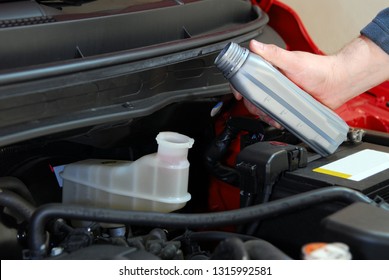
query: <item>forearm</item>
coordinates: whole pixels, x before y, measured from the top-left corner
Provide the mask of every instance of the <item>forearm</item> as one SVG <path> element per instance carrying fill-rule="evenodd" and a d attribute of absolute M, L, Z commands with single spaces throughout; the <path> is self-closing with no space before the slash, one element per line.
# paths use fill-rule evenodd
<path fill-rule="evenodd" d="M 386 8 L 378 13 L 374 19 L 361 30 L 361 36 L 342 49 L 339 55 L 339 62 L 346 66 L 346 76 L 349 80 L 347 87 L 351 88 L 350 95 L 354 95 L 363 92 L 380 83 L 389 79 L 389 8 Z"/>
<path fill-rule="evenodd" d="M 389 79 L 389 55 L 373 42 L 369 39 L 362 35 L 343 48 L 339 53 L 335 55 L 334 66 L 336 70 L 334 74 L 338 76 L 333 79 L 340 79 L 344 82 L 339 82 L 338 94 L 335 93 L 341 104 L 363 92 Z"/>

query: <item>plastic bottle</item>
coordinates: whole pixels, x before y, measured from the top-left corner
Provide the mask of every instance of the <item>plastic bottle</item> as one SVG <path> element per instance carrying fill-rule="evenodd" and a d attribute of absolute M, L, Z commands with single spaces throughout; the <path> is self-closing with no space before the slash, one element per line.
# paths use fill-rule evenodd
<path fill-rule="evenodd" d="M 347 124 L 335 113 L 317 101 L 310 95 L 301 89 L 266 61 L 258 55 L 252 53 L 247 49 L 239 46 L 238 44 L 231 42 L 225 47 L 217 57 L 215 61 L 216 65 L 233 87 L 254 105 L 263 111 L 283 126 L 318 153 L 323 156 L 327 156 L 333 153 L 343 141 L 347 139 L 347 135 L 349 128 Z"/>
<path fill-rule="evenodd" d="M 182 208 L 191 197 L 188 191 L 188 185 L 189 163 L 187 159 L 188 149 L 192 147 L 194 140 L 184 135 L 173 132 L 160 132 L 156 138 L 159 146 L 157 153 L 144 156 L 135 161 L 103 160 L 91 159 L 78 162 L 67 165 L 61 175 L 64 180 L 63 191 L 63 203 L 69 203 L 124 210 L 135 210 L 165 212 L 170 212 Z"/>

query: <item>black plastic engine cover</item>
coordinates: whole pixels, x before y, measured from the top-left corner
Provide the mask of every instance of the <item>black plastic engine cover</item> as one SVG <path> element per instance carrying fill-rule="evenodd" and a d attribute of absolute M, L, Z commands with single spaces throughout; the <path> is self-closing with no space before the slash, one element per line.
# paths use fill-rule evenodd
<path fill-rule="evenodd" d="M 389 259 L 389 211 L 378 207 L 363 203 L 355 203 L 345 208 L 324 219 L 322 223 L 324 230 L 324 238 L 328 241 L 339 242 L 343 242 L 349 246 L 354 259 Z"/>

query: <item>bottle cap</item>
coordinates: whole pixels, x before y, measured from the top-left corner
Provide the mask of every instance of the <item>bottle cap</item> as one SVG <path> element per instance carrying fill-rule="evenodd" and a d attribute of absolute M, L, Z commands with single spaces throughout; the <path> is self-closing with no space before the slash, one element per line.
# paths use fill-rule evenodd
<path fill-rule="evenodd" d="M 338 242 L 334 243 L 314 242 L 316 243 L 310 243 L 303 246 L 302 251 L 303 255 L 303 259 L 308 260 L 351 260 L 352 258 L 349 248 L 346 244 Z"/>

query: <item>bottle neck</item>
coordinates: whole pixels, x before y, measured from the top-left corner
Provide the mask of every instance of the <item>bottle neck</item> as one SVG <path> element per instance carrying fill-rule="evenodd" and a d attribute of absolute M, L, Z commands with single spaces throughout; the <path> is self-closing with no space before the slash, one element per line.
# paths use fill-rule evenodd
<path fill-rule="evenodd" d="M 194 140 L 191 138 L 181 134 L 173 132 L 162 132 L 157 135 L 158 148 L 157 155 L 161 160 L 168 162 L 178 162 L 183 160 L 187 160 L 188 149 L 192 147 Z"/>
<path fill-rule="evenodd" d="M 222 72 L 226 79 L 230 79 L 240 68 L 246 60 L 249 54 L 248 49 L 244 48 L 233 42 L 229 42 L 231 43 L 227 44 L 217 57 L 215 60 L 215 64 L 221 72 Z"/>

